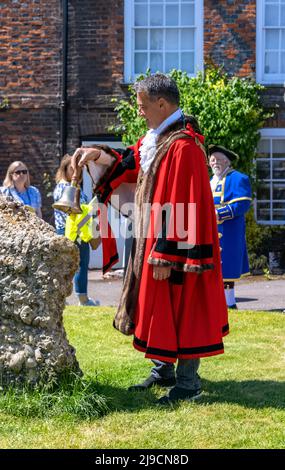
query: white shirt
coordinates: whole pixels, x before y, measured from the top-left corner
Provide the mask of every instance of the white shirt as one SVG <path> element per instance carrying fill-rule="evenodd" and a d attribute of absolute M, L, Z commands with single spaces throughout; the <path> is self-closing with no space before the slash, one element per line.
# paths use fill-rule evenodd
<path fill-rule="evenodd" d="M 148 170 L 155 157 L 156 151 L 156 145 L 158 136 L 169 126 L 178 120 L 183 116 L 182 110 L 179 108 L 167 118 L 160 124 L 158 128 L 154 129 L 149 129 L 144 138 L 141 146 L 139 151 L 140 153 L 140 166 L 145 174 Z"/>
<path fill-rule="evenodd" d="M 227 166 L 223 172 L 218 176 L 215 173 L 211 180 L 210 185 L 211 183 L 211 189 L 214 191 L 217 187 L 219 180 L 220 182 L 227 173 L 230 169 L 232 167 L 228 166 Z"/>

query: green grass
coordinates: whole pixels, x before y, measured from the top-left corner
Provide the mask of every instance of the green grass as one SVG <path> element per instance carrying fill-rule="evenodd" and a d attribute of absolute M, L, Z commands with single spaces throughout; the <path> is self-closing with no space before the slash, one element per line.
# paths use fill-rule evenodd
<path fill-rule="evenodd" d="M 65 383 L 57 390 L 10 392 L 0 394 L 0 448 L 189 448 L 285 448 L 285 384 L 284 380 L 285 352 L 285 316 L 277 313 L 249 312 L 230 312 L 231 334 L 225 338 L 225 355 L 202 359 L 200 371 L 204 393 L 201 399 L 195 403 L 182 403 L 169 410 L 155 406 L 156 399 L 164 393 L 159 387 L 139 394 L 127 392 L 127 387 L 146 377 L 150 372 L 151 363 L 132 347 L 132 338 L 123 336 L 112 328 L 113 308 L 82 308 L 68 307 L 65 312 L 65 325 L 70 342 L 76 347 L 78 360 L 85 375 L 84 379 L 76 378 L 73 385 Z"/>

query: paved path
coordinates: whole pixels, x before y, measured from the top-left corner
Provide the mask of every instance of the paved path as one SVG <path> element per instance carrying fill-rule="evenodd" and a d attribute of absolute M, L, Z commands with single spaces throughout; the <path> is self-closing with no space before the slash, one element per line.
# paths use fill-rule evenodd
<path fill-rule="evenodd" d="M 239 310 L 254 310 L 277 311 L 283 312 L 285 309 L 285 278 L 281 278 L 273 280 L 266 279 L 262 276 L 256 276 L 243 279 L 236 284 L 236 296 Z M 109 279 L 103 279 L 101 272 L 92 270 L 89 273 L 89 296 L 95 299 L 99 299 L 102 306 L 117 306 L 122 288 L 122 279 L 111 275 Z M 67 300 L 70 305 L 77 305 L 77 299 L 73 293 Z"/>

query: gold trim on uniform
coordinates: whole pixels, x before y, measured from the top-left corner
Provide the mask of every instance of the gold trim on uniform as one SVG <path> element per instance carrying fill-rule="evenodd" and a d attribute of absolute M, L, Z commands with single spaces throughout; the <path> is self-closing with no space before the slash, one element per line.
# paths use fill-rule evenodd
<path fill-rule="evenodd" d="M 224 204 L 228 204 L 243 200 L 250 200 L 251 202 L 252 198 L 248 197 L 239 197 L 241 198 L 236 198 L 226 202 L 224 202 Z"/>
<path fill-rule="evenodd" d="M 248 272 L 246 273 L 244 273 L 238 278 L 231 279 L 227 278 L 223 279 L 224 282 L 228 282 L 232 281 L 232 282 L 240 280 L 243 277 L 248 276 L 252 273 Z"/>

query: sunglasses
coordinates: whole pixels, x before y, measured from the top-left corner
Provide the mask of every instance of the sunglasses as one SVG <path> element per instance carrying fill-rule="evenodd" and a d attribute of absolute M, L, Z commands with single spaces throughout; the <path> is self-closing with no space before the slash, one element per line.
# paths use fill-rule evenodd
<path fill-rule="evenodd" d="M 28 174 L 28 170 L 24 169 L 25 170 L 17 170 L 13 172 L 14 174 L 18 175 L 22 174 L 24 175 Z"/>

